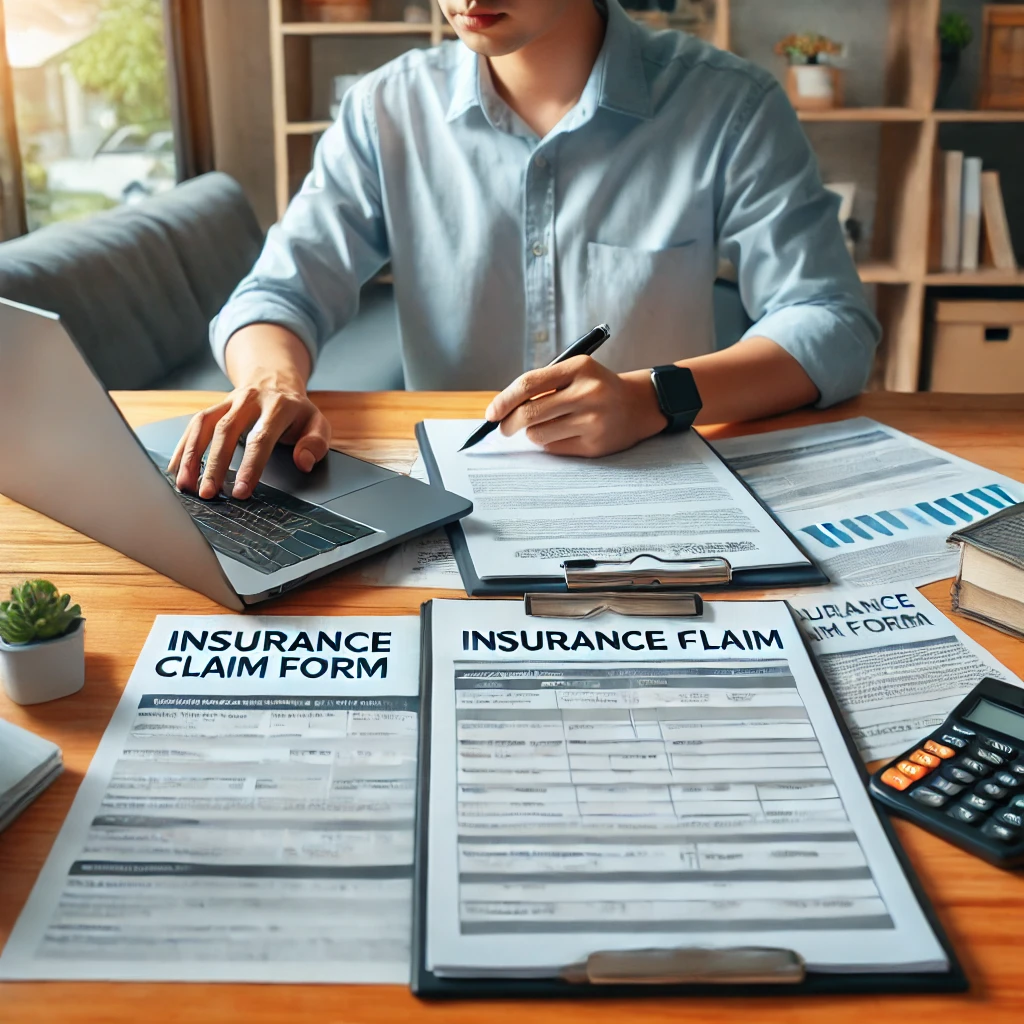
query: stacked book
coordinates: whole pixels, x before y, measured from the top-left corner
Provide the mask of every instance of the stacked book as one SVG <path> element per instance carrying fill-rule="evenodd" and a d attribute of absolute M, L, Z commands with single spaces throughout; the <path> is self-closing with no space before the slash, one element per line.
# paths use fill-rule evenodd
<path fill-rule="evenodd" d="M 1024 502 L 1009 507 L 954 534 L 950 539 L 961 543 L 960 567 L 952 589 L 952 609 L 1009 633 L 1024 638 Z"/>
<path fill-rule="evenodd" d="M 944 272 L 973 272 L 983 265 L 1004 271 L 1016 272 L 1017 268 L 998 172 L 983 170 L 981 157 L 968 157 L 961 151 L 944 151 L 941 156 L 937 178 L 941 216 L 941 267 Z"/>
<path fill-rule="evenodd" d="M 6 828 L 63 770 L 61 751 L 56 745 L 10 723 L 0 719 L 0 831 Z"/>

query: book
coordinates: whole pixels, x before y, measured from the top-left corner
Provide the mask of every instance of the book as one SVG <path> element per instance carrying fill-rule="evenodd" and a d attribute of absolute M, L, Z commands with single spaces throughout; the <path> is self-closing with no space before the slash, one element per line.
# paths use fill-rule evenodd
<path fill-rule="evenodd" d="M 56 745 L 30 732 L 0 718 L 0 832 L 4 829 L 47 787 L 56 779 L 63 769 L 61 750 Z"/>
<path fill-rule="evenodd" d="M 1024 638 L 1024 503 L 1017 503 L 988 518 L 954 533 L 950 539 L 961 542 L 960 566 L 952 588 L 952 609 L 1010 634 Z"/>
<path fill-rule="evenodd" d="M 981 184 L 982 162 L 979 157 L 966 157 L 963 162 L 961 213 L 961 242 L 959 268 L 962 272 L 977 271 L 979 263 L 981 218 Z"/>
<path fill-rule="evenodd" d="M 964 155 L 962 151 L 947 151 L 944 155 L 941 264 L 943 271 L 955 272 L 960 269 L 961 207 L 962 191 L 962 178 Z"/>
<path fill-rule="evenodd" d="M 986 250 L 990 257 L 992 265 L 999 270 L 1016 271 L 1017 265 L 1000 183 L 999 174 L 995 171 L 984 171 L 981 176 L 981 190 L 983 221 Z"/>

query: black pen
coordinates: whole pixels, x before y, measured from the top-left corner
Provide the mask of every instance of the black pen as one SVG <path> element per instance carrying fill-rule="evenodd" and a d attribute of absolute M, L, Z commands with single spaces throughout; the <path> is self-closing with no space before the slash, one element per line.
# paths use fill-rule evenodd
<path fill-rule="evenodd" d="M 576 341 L 564 351 L 555 357 L 547 366 L 552 366 L 579 355 L 592 355 L 610 336 L 610 327 L 606 324 L 600 324 Z M 486 421 L 474 431 L 460 449 L 461 452 L 472 447 L 492 432 L 499 426 L 501 421 Z"/>

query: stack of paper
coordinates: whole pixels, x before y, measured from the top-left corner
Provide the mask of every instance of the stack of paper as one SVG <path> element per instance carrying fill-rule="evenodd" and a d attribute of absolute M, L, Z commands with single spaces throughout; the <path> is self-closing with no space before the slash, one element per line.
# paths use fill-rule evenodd
<path fill-rule="evenodd" d="M 563 563 L 568 559 L 623 560 L 646 554 L 669 560 L 711 557 L 728 558 L 734 571 L 764 569 L 814 570 L 808 558 L 696 432 L 652 438 L 629 450 L 596 459 L 552 456 L 519 435 L 509 438 L 496 433 L 469 451 L 460 451 L 468 431 L 464 420 L 427 420 L 419 440 L 428 446 L 438 472 L 434 481 L 474 501 L 474 511 L 460 523 L 475 573 L 484 581 L 529 581 L 564 579 Z"/>
<path fill-rule="evenodd" d="M 429 788 L 421 789 L 426 871 L 417 879 L 416 912 L 425 924 L 423 959 L 413 972 L 453 978 L 545 978 L 602 950 L 758 947 L 792 949 L 817 972 L 946 971 L 949 963 L 871 803 L 793 619 L 782 602 L 708 602 L 700 620 L 605 616 L 593 624 L 553 618 L 532 620 L 516 602 L 433 601 L 430 612 L 424 699 L 429 707 Z"/>
<path fill-rule="evenodd" d="M 63 770 L 61 751 L 56 745 L 10 723 L 0 720 L 0 832 L 7 827 Z"/>

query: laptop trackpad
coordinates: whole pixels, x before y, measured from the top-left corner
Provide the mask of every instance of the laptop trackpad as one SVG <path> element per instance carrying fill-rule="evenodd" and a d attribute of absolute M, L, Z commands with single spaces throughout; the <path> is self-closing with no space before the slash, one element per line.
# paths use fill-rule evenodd
<path fill-rule="evenodd" d="M 313 503 L 321 504 L 397 475 L 390 470 L 332 451 L 308 474 L 302 472 L 293 463 L 291 445 L 278 445 L 272 454 L 262 478 L 265 483 Z M 149 449 L 169 456 L 188 424 L 190 417 L 182 416 L 141 426 L 135 431 L 141 442 Z M 243 447 L 239 444 L 231 461 L 231 469 L 237 469 L 242 459 Z"/>
<path fill-rule="evenodd" d="M 302 472 L 294 464 L 291 446 L 276 446 L 262 477 L 263 482 L 310 502 L 320 504 L 395 476 L 390 470 L 332 451 L 309 473 Z M 240 462 L 241 448 L 232 462 L 234 468 Z"/>

